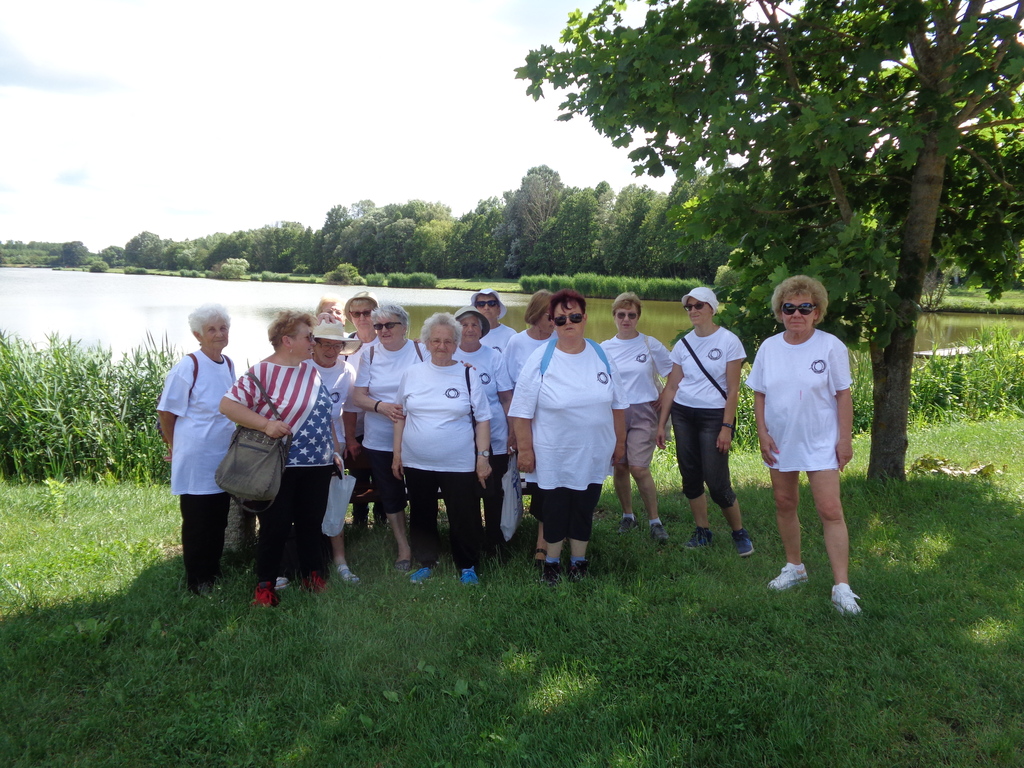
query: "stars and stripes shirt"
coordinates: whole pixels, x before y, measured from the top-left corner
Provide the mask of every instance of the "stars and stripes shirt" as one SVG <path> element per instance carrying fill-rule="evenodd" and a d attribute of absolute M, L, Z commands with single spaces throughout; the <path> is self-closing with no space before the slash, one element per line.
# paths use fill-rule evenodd
<path fill-rule="evenodd" d="M 331 431 L 331 399 L 317 371 L 310 361 L 305 361 L 298 366 L 284 366 L 263 361 L 250 369 L 259 379 L 283 421 L 293 430 L 287 466 L 323 466 L 331 463 L 334 449 L 333 437 Z M 266 418 L 277 418 L 251 378 L 247 374 L 240 377 L 225 395 Z"/>

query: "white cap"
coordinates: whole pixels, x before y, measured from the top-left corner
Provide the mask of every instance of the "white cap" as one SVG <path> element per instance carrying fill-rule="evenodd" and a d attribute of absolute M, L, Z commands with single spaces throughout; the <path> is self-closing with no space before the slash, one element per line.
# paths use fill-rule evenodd
<path fill-rule="evenodd" d="M 705 302 L 712 307 L 713 313 L 717 313 L 719 302 L 715 294 L 710 288 L 704 287 L 698 287 L 691 290 L 681 298 L 681 302 L 685 305 L 687 297 L 691 297 L 697 301 Z"/>
<path fill-rule="evenodd" d="M 477 292 L 472 295 L 470 304 L 474 306 L 479 296 L 487 295 L 497 300 L 499 304 L 499 311 L 498 318 L 499 320 L 505 316 L 507 311 L 507 308 L 501 300 L 496 290 L 490 288 L 486 288 Z"/>

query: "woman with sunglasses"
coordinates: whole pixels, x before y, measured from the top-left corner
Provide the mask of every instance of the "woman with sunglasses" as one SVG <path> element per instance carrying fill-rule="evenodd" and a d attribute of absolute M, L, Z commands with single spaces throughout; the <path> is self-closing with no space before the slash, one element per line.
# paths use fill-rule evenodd
<path fill-rule="evenodd" d="M 397 570 L 408 571 L 411 566 L 411 550 L 405 531 L 405 517 L 406 491 L 404 483 L 392 474 L 394 424 L 404 418 L 404 410 L 397 400 L 401 378 L 407 369 L 423 360 L 424 356 L 418 341 L 409 341 L 406 336 L 409 319 L 406 311 L 398 305 L 382 304 L 373 310 L 371 316 L 379 343 L 363 349 L 351 397 L 353 404 L 365 411 L 364 432 L 362 448 L 367 455 L 375 485 L 397 545 L 397 558 L 394 565 Z"/>
<path fill-rule="evenodd" d="M 612 314 L 618 333 L 600 344 L 614 364 L 622 379 L 630 405 L 625 414 L 626 442 L 626 457 L 613 467 L 614 487 L 623 512 L 618 531 L 623 534 L 637 526 L 632 503 L 631 475 L 634 480 L 648 516 L 650 537 L 657 542 L 666 541 L 668 536 L 659 517 L 656 487 L 650 469 L 655 447 L 660 414 L 661 376 L 667 376 L 673 368 L 668 349 L 656 338 L 640 333 L 637 328 L 642 309 L 640 300 L 635 293 L 627 292 L 619 295 L 612 304 Z"/>
<path fill-rule="evenodd" d="M 474 293 L 471 297 L 470 305 L 480 311 L 488 321 L 490 331 L 488 335 L 487 345 L 495 349 L 503 354 L 509 342 L 516 333 L 513 329 L 500 323 L 500 319 L 506 315 L 507 307 L 501 300 L 497 291 L 490 288 L 486 288 Z"/>
<path fill-rule="evenodd" d="M 671 416 L 675 433 L 677 461 L 682 480 L 683 494 L 688 499 L 696 530 L 686 544 L 688 548 L 711 547 L 713 536 L 708 518 L 707 495 L 719 506 L 732 531 L 732 539 L 738 554 L 745 557 L 753 552 L 752 542 L 744 527 L 736 495 L 732 487 L 729 466 L 729 453 L 733 439 L 742 365 L 746 357 L 742 343 L 732 332 L 717 325 L 713 319 L 719 304 L 713 290 L 698 286 L 681 299 L 694 328 L 674 346 L 671 355 L 672 366 L 663 395 L 657 437 L 658 446 L 665 449 L 667 420 Z"/>
<path fill-rule="evenodd" d="M 828 296 L 823 284 L 812 278 L 801 275 L 788 278 L 777 286 L 770 301 L 774 315 L 786 330 L 763 341 L 746 382 L 755 392 L 755 415 L 762 458 L 770 470 L 778 526 L 787 560 L 780 574 L 768 584 L 772 590 L 784 590 L 807 581 L 808 575 L 801 557 L 801 530 L 797 512 L 800 471 L 805 472 L 823 528 L 823 535 L 833 574 L 832 603 L 841 614 L 858 614 L 860 609 L 848 582 L 849 540 L 841 503 L 839 474 L 853 457 L 851 377 L 848 351 L 839 338 L 815 328 L 827 312 Z"/>
<path fill-rule="evenodd" d="M 625 454 L 625 410 L 628 406 L 620 378 L 600 346 L 586 338 L 586 301 L 578 292 L 566 289 L 556 292 L 549 301 L 549 312 L 554 323 L 556 337 L 530 355 L 519 376 L 509 413 L 518 442 L 518 468 L 543 490 L 544 537 L 547 551 L 542 580 L 553 587 L 561 578 L 560 556 L 564 538 L 570 541 L 570 581 L 578 581 L 587 574 L 586 552 L 592 529 L 593 514 L 610 467 Z"/>

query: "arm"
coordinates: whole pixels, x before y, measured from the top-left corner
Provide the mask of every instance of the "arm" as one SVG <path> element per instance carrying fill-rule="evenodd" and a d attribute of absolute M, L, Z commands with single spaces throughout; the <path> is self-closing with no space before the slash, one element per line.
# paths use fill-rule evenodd
<path fill-rule="evenodd" d="M 840 472 L 844 469 L 852 459 L 853 455 L 852 440 L 853 408 L 851 389 L 845 389 L 836 393 L 836 398 L 838 409 L 838 428 L 839 436 L 836 449 L 836 453 Z"/>
<path fill-rule="evenodd" d="M 357 423 L 357 414 L 353 412 L 342 412 L 342 421 L 345 438 L 346 453 L 352 459 L 360 453 L 361 447 L 355 434 Z"/>
<path fill-rule="evenodd" d="M 291 434 L 291 428 L 284 422 L 267 418 L 253 411 L 240 403 L 224 396 L 220 404 L 220 412 L 233 422 L 242 426 L 264 432 L 268 437 L 279 438 Z"/>
<path fill-rule="evenodd" d="M 404 480 L 404 476 L 402 466 L 402 438 L 404 431 L 404 421 L 395 422 L 393 436 L 393 451 L 392 474 L 399 480 Z"/>
<path fill-rule="evenodd" d="M 504 412 L 508 427 L 508 451 L 516 451 L 516 439 L 514 429 L 510 419 L 507 416 L 512 399 L 513 392 L 510 390 L 498 392 L 498 398 Z"/>
<path fill-rule="evenodd" d="M 666 448 L 666 427 L 677 390 L 679 384 L 683 378 L 683 372 L 681 366 L 674 363 L 661 396 L 658 427 L 656 435 L 656 443 L 660 449 Z"/>
<path fill-rule="evenodd" d="M 625 456 L 626 448 L 626 436 L 625 409 L 613 409 L 612 411 L 615 436 L 615 448 L 610 462 L 614 464 L 621 460 Z"/>
<path fill-rule="evenodd" d="M 478 454 L 490 448 L 490 425 L 489 421 L 481 421 L 476 423 L 475 432 L 475 448 L 477 453 L 475 470 L 479 481 L 482 487 L 486 487 L 486 481 L 491 473 L 491 468 L 489 459 Z"/>
<path fill-rule="evenodd" d="M 723 424 L 716 442 L 717 449 L 722 453 L 726 453 L 730 450 L 735 431 L 735 423 L 739 392 L 741 371 L 744 360 L 740 359 L 727 362 L 726 373 L 726 390 L 728 395 L 724 409 Z M 732 424 L 732 428 L 724 426 L 725 423 Z"/>
<path fill-rule="evenodd" d="M 535 468 L 535 457 L 533 447 L 532 420 L 519 417 L 510 417 L 510 422 L 513 428 L 518 449 L 518 467 L 521 472 L 533 472 Z"/>
<path fill-rule="evenodd" d="M 368 387 L 365 386 L 361 387 L 353 387 L 351 394 L 352 401 L 355 406 L 361 408 L 366 411 L 375 412 L 388 418 L 393 422 L 396 422 L 404 417 L 402 406 L 394 403 L 386 403 L 372 398 L 368 393 Z"/>
<path fill-rule="evenodd" d="M 776 462 L 775 455 L 780 452 L 769 434 L 767 429 L 764 415 L 765 401 L 765 394 L 760 392 L 755 391 L 754 396 L 754 407 L 756 424 L 762 459 L 770 466 L 774 466 Z"/>
<path fill-rule="evenodd" d="M 174 426 L 177 420 L 178 416 L 171 412 L 157 410 L 161 436 L 168 449 L 167 455 L 163 459 L 170 462 L 173 450 L 173 438 Z"/>

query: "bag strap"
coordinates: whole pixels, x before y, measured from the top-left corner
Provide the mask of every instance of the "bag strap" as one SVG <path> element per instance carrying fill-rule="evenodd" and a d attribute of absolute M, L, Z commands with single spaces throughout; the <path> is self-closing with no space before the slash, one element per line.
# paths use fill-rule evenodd
<path fill-rule="evenodd" d="M 264 400 L 269 406 L 276 418 L 280 421 L 284 421 L 276 407 L 266 392 L 263 386 L 255 374 L 251 370 L 246 373 L 253 381 L 259 390 Z"/>
<path fill-rule="evenodd" d="M 728 398 L 727 393 L 707 371 L 694 351 L 684 336 L 681 340 L 684 344 L 701 371 L 727 401 Z"/>
<path fill-rule="evenodd" d="M 557 342 L 557 338 L 552 338 L 547 345 L 541 361 L 540 371 L 541 377 L 545 374 L 553 355 Z M 590 347 L 595 350 L 599 357 L 603 363 L 610 378 L 611 375 L 611 368 L 609 360 L 605 352 L 601 346 L 589 338 L 584 339 Z"/>
<path fill-rule="evenodd" d="M 188 395 L 188 399 L 191 400 L 192 394 L 198 378 L 199 364 L 198 359 L 194 353 L 189 353 L 188 356 L 193 360 L 193 375 L 192 384 L 190 387 Z"/>

